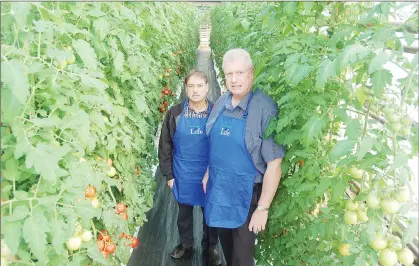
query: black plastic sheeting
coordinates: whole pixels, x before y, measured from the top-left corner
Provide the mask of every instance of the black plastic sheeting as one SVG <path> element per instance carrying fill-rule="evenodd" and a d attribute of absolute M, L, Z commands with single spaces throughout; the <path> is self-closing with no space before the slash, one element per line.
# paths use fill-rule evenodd
<path fill-rule="evenodd" d="M 174 259 L 170 257 L 171 250 L 179 243 L 179 239 L 176 222 L 178 210 L 178 206 L 164 178 L 159 169 L 156 171 L 156 180 L 158 184 L 156 192 L 157 197 L 153 208 L 147 216 L 149 221 L 139 230 L 138 237 L 140 241 L 140 245 L 134 249 L 127 266 L 207 266 L 211 266 L 206 255 L 201 246 L 202 233 L 202 215 L 199 207 L 194 207 L 194 238 L 195 242 L 192 253 L 188 256 L 180 259 Z M 221 248 L 219 244 L 218 249 L 221 255 L 222 253 Z M 223 265 L 226 265 L 224 261 Z"/>
<path fill-rule="evenodd" d="M 157 187 L 155 193 L 155 201 L 153 209 L 147 214 L 148 222 L 139 230 L 138 237 L 140 244 L 133 252 L 127 266 L 211 266 L 208 260 L 207 254 L 203 250 L 201 246 L 202 233 L 202 213 L 199 207 L 194 207 L 194 236 L 195 244 L 193 248 L 193 252 L 188 256 L 178 259 L 171 258 L 170 254 L 172 250 L 179 242 L 177 223 L 178 205 L 171 192 L 161 172 L 157 169 L 155 178 L 157 183 Z M 216 101 L 220 94 L 220 89 L 217 82 L 213 64 L 209 51 L 197 51 L 197 64 L 195 67 L 199 70 L 203 71 L 207 74 L 209 82 L 209 89 L 208 98 L 212 101 Z M 183 90 L 180 99 L 185 99 L 185 94 Z M 222 254 L 220 243 L 217 250 Z M 226 265 L 224 259 L 222 265 Z"/>

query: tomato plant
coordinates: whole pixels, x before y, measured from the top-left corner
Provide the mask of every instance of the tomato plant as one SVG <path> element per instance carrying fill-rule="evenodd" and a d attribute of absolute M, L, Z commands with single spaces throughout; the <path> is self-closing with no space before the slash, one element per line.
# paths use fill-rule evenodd
<path fill-rule="evenodd" d="M 409 46 L 419 38 L 408 29 L 415 28 L 417 7 L 409 4 L 412 14 L 397 25 L 390 24 L 389 19 L 403 6 L 394 2 L 378 3 L 283 2 L 279 3 L 230 3 L 216 6 L 211 13 L 211 33 L 210 44 L 217 67 L 221 66 L 224 53 L 230 48 L 237 47 L 245 48 L 251 54 L 254 64 L 254 87 L 260 89 L 272 97 L 279 107 L 279 116 L 270 122 L 265 132 L 265 137 L 272 135 L 279 144 L 286 145 L 287 151 L 283 162 L 281 183 L 271 207 L 266 234 L 258 234 L 257 265 L 377 265 L 379 261 L 389 265 L 394 262 L 395 252 L 410 243 L 417 234 L 418 222 L 416 218 L 408 218 L 407 213 L 417 208 L 417 204 L 411 201 L 406 192 L 413 175 L 408 165 L 408 160 L 418 155 L 418 133 L 417 122 L 412 122 L 411 110 L 417 110 L 418 54 L 406 55 L 403 46 Z M 380 251 L 371 248 L 370 243 L 373 237 L 381 233 L 386 240 L 397 232 L 403 235 L 399 245 Z M 282 228 L 287 228 L 287 233 L 281 236 Z M 401 70 L 402 74 L 397 74 L 394 69 Z"/>
<path fill-rule="evenodd" d="M 135 3 L 73 2 L 1 3 L 1 70 L 2 87 L 1 108 L 2 125 L 1 196 L 1 236 L 12 254 L 8 261 L 31 265 L 87 265 L 94 264 L 117 265 L 129 261 L 129 248 L 118 240 L 109 244 L 110 240 L 122 232 L 134 232 L 136 226 L 142 226 L 147 219 L 145 214 L 152 207 L 155 184 L 151 167 L 157 163 L 156 149 L 150 139 L 154 138 L 162 116 L 158 109 L 161 88 L 175 88 L 182 82 L 173 70 L 177 67 L 183 76 L 194 61 L 199 38 L 197 20 L 194 7 L 186 3 Z M 119 201 L 130 205 L 129 218 L 126 212 L 122 218 L 113 210 Z M 170 105 L 176 99 L 166 94 L 164 100 Z M 158 79 L 163 73 L 167 74 L 164 78 Z M 96 244 L 91 238 L 100 239 Z M 103 236 L 100 230 L 108 230 Z"/>

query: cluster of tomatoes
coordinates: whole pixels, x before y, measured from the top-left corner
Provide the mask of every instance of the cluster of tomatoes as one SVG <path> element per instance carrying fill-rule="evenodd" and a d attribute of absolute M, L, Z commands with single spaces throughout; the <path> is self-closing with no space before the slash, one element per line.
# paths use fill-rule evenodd
<path fill-rule="evenodd" d="M 123 232 L 120 237 L 120 238 L 124 238 L 130 241 L 126 243 L 125 242 L 125 246 L 129 246 L 133 248 L 136 248 L 139 244 L 139 240 L 135 237 L 133 237 Z"/>
<path fill-rule="evenodd" d="M 162 113 L 165 113 L 167 111 L 167 107 L 169 103 L 168 102 L 166 99 L 163 98 L 166 96 L 171 96 L 173 95 L 171 91 L 170 87 L 167 87 L 162 90 L 161 91 L 160 99 L 161 97 L 163 100 L 163 101 L 159 107 L 159 111 Z"/>
<path fill-rule="evenodd" d="M 116 209 L 116 213 L 120 215 L 123 220 L 128 220 L 128 214 L 126 212 L 127 207 L 126 207 L 125 203 L 121 202 L 119 203 L 118 203 L 115 209 Z"/>
<path fill-rule="evenodd" d="M 113 241 L 111 237 L 106 230 L 101 230 L 99 233 L 97 242 L 96 242 L 100 252 L 102 253 L 105 258 L 108 258 L 109 254 L 113 254 L 114 253 L 116 249 L 116 245 Z"/>
<path fill-rule="evenodd" d="M 89 184 L 85 189 L 85 197 L 91 201 L 93 207 L 95 208 L 99 208 L 100 206 L 100 202 L 98 198 L 96 196 L 96 188 L 92 186 Z"/>
<path fill-rule="evenodd" d="M 116 245 L 107 231 L 108 230 L 103 230 L 99 231 L 98 239 L 96 242 L 99 250 L 103 255 L 105 258 L 109 258 L 109 254 L 114 254 L 116 249 Z M 133 248 L 136 248 L 139 244 L 139 240 L 135 237 L 133 237 L 125 233 L 122 233 L 120 237 L 129 240 L 129 242 L 125 243 L 125 246 L 129 246 Z"/>

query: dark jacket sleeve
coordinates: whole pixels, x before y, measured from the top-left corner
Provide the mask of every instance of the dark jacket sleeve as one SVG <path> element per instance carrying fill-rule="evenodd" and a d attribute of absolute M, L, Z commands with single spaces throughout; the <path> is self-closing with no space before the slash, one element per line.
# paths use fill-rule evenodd
<path fill-rule="evenodd" d="M 159 142 L 158 154 L 159 164 L 161 170 L 163 174 L 166 178 L 166 180 L 170 180 L 174 178 L 173 173 L 172 167 L 173 161 L 173 141 L 170 132 L 170 122 L 172 118 L 172 109 L 169 109 L 162 124 L 161 132 Z"/>

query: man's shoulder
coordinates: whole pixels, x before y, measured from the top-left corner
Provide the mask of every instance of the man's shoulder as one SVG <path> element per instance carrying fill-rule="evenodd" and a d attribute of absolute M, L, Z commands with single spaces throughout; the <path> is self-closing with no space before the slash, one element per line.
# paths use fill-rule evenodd
<path fill-rule="evenodd" d="M 253 99 L 254 97 L 254 103 L 255 103 L 262 109 L 266 109 L 274 111 L 277 111 L 278 109 L 277 103 L 268 95 L 259 89 L 257 89 L 254 94 Z"/>
<path fill-rule="evenodd" d="M 170 115 L 175 117 L 181 114 L 183 109 L 183 106 L 185 101 L 183 101 L 179 103 L 171 107 L 170 107 L 168 111 Z"/>
<path fill-rule="evenodd" d="M 227 98 L 229 93 L 225 93 L 223 94 L 218 98 L 214 104 L 214 107 L 217 108 L 221 106 L 225 103 L 225 99 Z"/>

